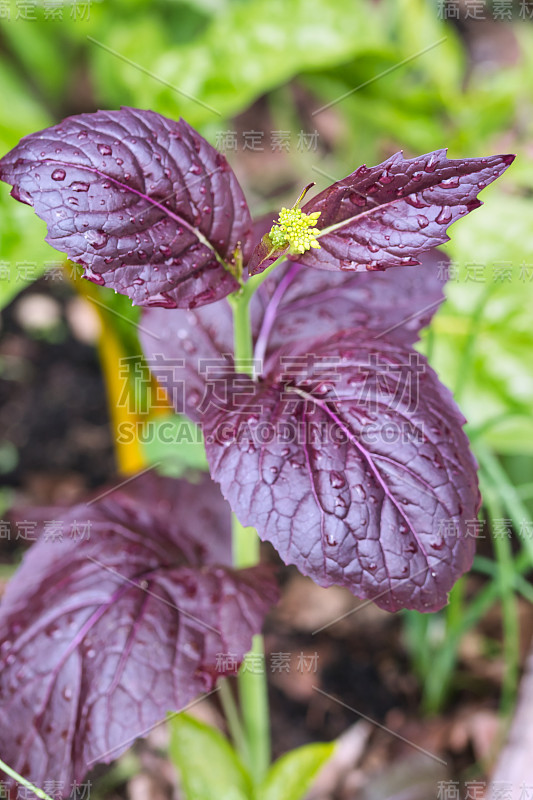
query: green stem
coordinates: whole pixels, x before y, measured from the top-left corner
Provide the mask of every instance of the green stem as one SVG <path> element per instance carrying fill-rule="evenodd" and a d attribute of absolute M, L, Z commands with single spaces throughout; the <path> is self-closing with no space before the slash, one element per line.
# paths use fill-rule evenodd
<path fill-rule="evenodd" d="M 230 734 L 234 744 L 244 763 L 249 762 L 249 753 L 245 734 L 230 684 L 228 679 L 224 678 L 219 683 L 220 699 Z"/>
<path fill-rule="evenodd" d="M 241 711 L 248 744 L 249 762 L 250 772 L 254 780 L 258 784 L 263 780 L 269 768 L 271 756 L 269 708 L 265 666 L 263 636 L 257 634 L 254 638 L 250 653 L 253 657 L 252 663 L 258 663 L 262 666 L 256 671 L 241 671 L 238 677 Z"/>
<path fill-rule="evenodd" d="M 239 292 L 232 296 L 234 298 L 240 295 L 245 297 L 248 303 L 252 295 L 263 282 L 267 279 L 277 266 L 287 260 L 286 255 L 282 255 L 261 273 L 250 277 L 248 279 Z"/>
<path fill-rule="evenodd" d="M 0 759 L 0 768 L 18 783 L 29 789 L 42 800 L 52 800 L 52 798 L 41 789 L 37 787 L 12 769 Z"/>
<path fill-rule="evenodd" d="M 270 728 L 267 687 L 264 657 L 264 646 L 262 636 L 255 635 L 250 653 L 252 669 L 242 669 L 238 677 L 239 694 L 245 741 L 243 748 L 248 757 L 248 766 L 255 781 L 260 782 L 266 773 L 270 763 Z M 253 293 L 282 259 L 279 259 L 260 275 L 250 278 L 243 288 L 228 298 L 233 310 L 234 332 L 234 355 L 238 370 L 253 375 L 253 344 L 249 312 L 249 303 Z M 233 563 L 236 568 L 244 568 L 256 565 L 260 562 L 260 542 L 255 529 L 242 526 L 237 517 L 233 514 Z"/>
<path fill-rule="evenodd" d="M 242 288 L 236 293 L 228 297 L 233 313 L 234 341 L 234 356 L 239 372 L 253 374 L 253 368 L 252 362 L 253 354 L 253 345 L 249 314 L 249 298 Z"/>
<path fill-rule="evenodd" d="M 243 748 L 251 774 L 258 784 L 266 774 L 270 763 L 270 728 L 268 698 L 265 667 L 263 636 L 255 635 L 253 639 L 249 662 L 250 668 L 246 669 L 246 661 L 238 676 L 239 697 L 244 730 L 245 741 Z M 244 568 L 259 563 L 259 540 L 253 528 L 244 528 L 234 514 L 233 519 L 233 560 L 236 568 Z"/>

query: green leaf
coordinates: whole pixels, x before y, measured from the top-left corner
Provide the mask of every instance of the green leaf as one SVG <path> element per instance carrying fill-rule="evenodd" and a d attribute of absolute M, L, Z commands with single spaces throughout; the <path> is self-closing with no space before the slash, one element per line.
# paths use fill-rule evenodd
<path fill-rule="evenodd" d="M 300 800 L 310 788 L 314 779 L 324 764 L 328 761 L 332 754 L 335 747 L 334 743 L 318 743 L 303 746 L 288 753 L 277 760 L 272 766 L 263 782 L 258 788 L 256 798 L 258 800 Z"/>
<path fill-rule="evenodd" d="M 333 3 L 328 0 L 251 0 L 245 3 L 230 4 L 210 20 L 206 28 L 189 43 L 177 45 L 169 38 L 171 31 L 153 24 L 139 31 L 136 25 L 113 26 L 106 32 L 105 43 L 124 58 L 141 65 L 149 74 L 97 47 L 91 50 L 99 92 L 110 103 L 135 98 L 135 104 L 174 117 L 181 114 L 195 127 L 217 122 L 244 109 L 259 96 L 304 71 L 343 63 L 382 39 L 376 12 L 371 4 L 354 4 L 349 0 Z M 140 37 L 144 46 L 139 50 Z"/>
<path fill-rule="evenodd" d="M 219 731 L 185 714 L 181 713 L 170 720 L 171 739 L 170 744 L 170 755 L 180 772 L 184 794 L 188 800 L 252 800 L 252 782 L 240 759 L 227 740 Z"/>

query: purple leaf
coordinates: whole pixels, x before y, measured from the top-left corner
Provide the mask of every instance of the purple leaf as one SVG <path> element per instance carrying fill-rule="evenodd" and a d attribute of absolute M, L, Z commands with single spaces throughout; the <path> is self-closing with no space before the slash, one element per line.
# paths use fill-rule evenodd
<path fill-rule="evenodd" d="M 259 632 L 267 609 L 277 600 L 277 589 L 266 567 L 235 571 L 223 565 L 229 561 L 230 512 L 214 484 L 205 477 L 198 485 L 145 475 L 103 497 L 53 515 L 64 536 L 52 538 L 43 520 L 51 519 L 43 512 L 41 537 L 29 550 L 19 571 L 9 584 L 0 608 L 0 753 L 9 765 L 41 786 L 45 780 L 58 781 L 68 796 L 72 780 L 80 780 L 93 765 L 117 758 L 137 737 L 145 735 L 169 711 L 177 711 L 214 686 L 217 679 L 232 667 L 217 659 L 217 654 L 232 654 L 238 664 L 249 648 L 252 635 Z"/>
<path fill-rule="evenodd" d="M 421 266 L 407 267 L 400 271 L 390 271 L 381 273 L 349 274 L 339 272 L 332 274 L 310 269 L 300 264 L 293 264 L 284 271 L 278 270 L 263 283 L 254 297 L 252 315 L 259 331 L 255 354 L 269 353 L 289 342 L 327 336 L 343 330 L 361 326 L 381 334 L 392 333 L 406 343 L 415 343 L 420 329 L 426 326 L 444 299 L 443 286 L 449 260 L 446 255 L 434 249 L 421 255 Z"/>
<path fill-rule="evenodd" d="M 13 186 L 12 196 L 32 206 L 48 227 L 47 241 L 85 267 L 85 277 L 129 296 L 135 304 L 169 307 L 193 307 L 216 301 L 239 287 L 223 262 L 232 262 L 239 241 L 246 259 L 250 253 L 251 221 L 244 195 L 227 161 L 183 120 L 173 121 L 151 111 L 123 108 L 119 111 L 102 111 L 67 118 L 58 125 L 26 137 L 0 161 L 0 178 Z"/>
<path fill-rule="evenodd" d="M 283 248 L 277 248 L 273 245 L 267 232 L 261 239 L 259 243 L 254 249 L 247 265 L 248 272 L 251 276 L 262 272 L 279 258 L 288 252 L 288 246 Z"/>
<path fill-rule="evenodd" d="M 475 545 L 467 524 L 476 518 L 479 502 L 475 463 L 461 426 L 464 421 L 447 390 L 440 383 L 424 358 L 397 340 L 380 337 L 367 330 L 359 329 L 309 344 L 304 355 L 280 355 L 278 367 L 258 382 L 239 380 L 238 389 L 230 394 L 225 411 L 211 407 L 204 417 L 203 425 L 211 473 L 242 523 L 256 527 L 261 537 L 272 542 L 285 562 L 293 564 L 320 585 L 345 585 L 358 597 L 371 599 L 390 612 L 406 607 L 430 612 L 442 607 L 455 580 L 471 565 Z"/>
<path fill-rule="evenodd" d="M 309 340 L 317 336 L 328 337 L 343 330 L 363 326 L 379 334 L 387 333 L 408 344 L 415 342 L 420 329 L 427 325 L 443 299 L 443 279 L 449 259 L 437 250 L 422 254 L 422 266 L 371 274 L 326 274 L 322 271 L 307 269 L 298 264 L 281 265 L 260 287 L 251 300 L 251 317 L 255 348 L 256 372 L 262 374 L 268 371 L 270 361 L 276 362 L 281 347 L 291 344 L 292 349 L 305 351 Z M 223 385 L 234 373 L 232 316 L 229 304 L 224 301 L 195 311 L 151 309 L 145 310 L 139 335 L 150 367 L 168 394 L 170 401 L 177 411 L 184 412 L 197 422 L 201 422 L 206 404 L 219 402 L 225 391 Z"/>
<path fill-rule="evenodd" d="M 334 184 L 309 201 L 301 210 L 307 214 L 319 211 L 318 228 L 323 232 L 318 239 L 321 247 L 290 257 L 305 265 L 330 270 L 363 271 L 418 264 L 420 253 L 447 241 L 446 229 L 454 222 L 482 204 L 477 198 L 479 191 L 499 177 L 514 160 L 514 155 L 500 155 L 483 158 L 451 160 L 446 159 L 446 150 L 439 150 L 411 159 L 404 159 L 401 151 L 373 168 L 362 166 L 350 175 Z M 262 255 L 256 249 L 251 258 L 251 274 L 263 271 L 269 262 L 260 263 Z"/>
<path fill-rule="evenodd" d="M 180 407 L 203 425 L 212 473 L 242 522 L 256 526 L 261 537 L 271 541 L 287 563 L 293 563 L 320 585 L 343 584 L 359 597 L 369 597 L 388 610 L 407 606 L 429 611 L 442 606 L 455 579 L 470 566 L 475 541 L 467 532 L 467 521 L 475 519 L 478 502 L 476 468 L 461 427 L 463 420 L 451 397 L 423 358 L 409 347 L 443 299 L 437 264 L 447 265 L 446 257 L 435 251 L 422 256 L 424 266 L 379 274 L 329 275 L 294 264 L 276 270 L 252 298 L 252 323 L 259 378 L 256 382 L 238 372 L 232 357 L 232 321 L 227 302 L 192 312 L 149 310 L 144 313 L 141 336 L 148 361 L 163 384 L 169 375 L 168 362 L 182 357 L 184 365 L 165 386 L 176 402 L 179 387 L 186 388 Z M 312 441 L 315 430 L 327 438 Z"/>

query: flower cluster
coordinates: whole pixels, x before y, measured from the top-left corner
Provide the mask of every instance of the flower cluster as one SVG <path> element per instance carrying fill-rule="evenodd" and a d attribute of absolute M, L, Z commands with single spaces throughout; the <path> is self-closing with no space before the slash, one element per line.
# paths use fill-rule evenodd
<path fill-rule="evenodd" d="M 281 248 L 290 245 L 291 252 L 301 254 L 312 248 L 320 248 L 315 231 L 311 230 L 317 223 L 320 212 L 314 212 L 308 215 L 303 212 L 298 208 L 282 208 L 279 214 L 277 224 L 273 225 L 269 235 L 271 242 L 275 248 Z"/>

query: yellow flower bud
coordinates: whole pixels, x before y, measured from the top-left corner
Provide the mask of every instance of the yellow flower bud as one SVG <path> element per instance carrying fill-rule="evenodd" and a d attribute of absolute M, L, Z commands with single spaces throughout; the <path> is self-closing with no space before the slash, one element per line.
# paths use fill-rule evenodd
<path fill-rule="evenodd" d="M 290 252 L 302 254 L 312 248 L 320 248 L 315 231 L 311 230 L 316 224 L 321 212 L 314 212 L 306 214 L 296 207 L 290 209 L 282 208 L 278 217 L 277 223 L 272 226 L 269 236 L 274 247 L 279 248 L 289 246 Z"/>

